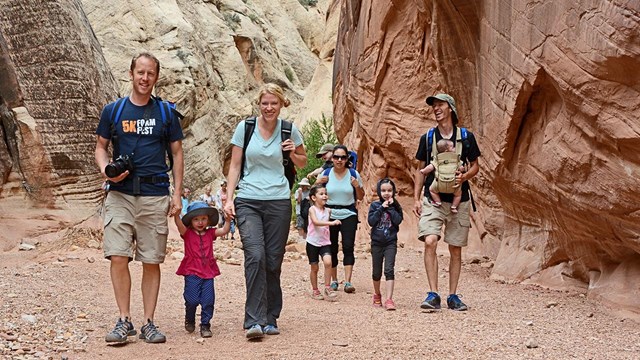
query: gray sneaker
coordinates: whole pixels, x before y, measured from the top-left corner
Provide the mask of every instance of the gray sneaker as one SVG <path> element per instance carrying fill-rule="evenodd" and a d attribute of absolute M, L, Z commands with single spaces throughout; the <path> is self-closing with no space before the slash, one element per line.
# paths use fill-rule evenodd
<path fill-rule="evenodd" d="M 123 320 L 119 318 L 113 330 L 105 336 L 105 341 L 109 343 L 115 342 L 116 343 L 122 343 L 127 341 L 127 337 L 130 336 L 136 335 L 136 331 L 132 323 L 130 322 L 128 317 L 124 317 L 126 318 Z"/>
<path fill-rule="evenodd" d="M 246 331 L 246 338 L 250 340 L 263 338 L 265 336 L 261 326 L 258 324 L 256 324 L 252 326 Z"/>
<path fill-rule="evenodd" d="M 148 319 L 146 324 L 141 328 L 141 332 L 139 336 L 140 339 L 144 339 L 145 343 L 162 343 L 166 342 L 166 338 L 164 334 L 161 333 L 152 321 Z"/>

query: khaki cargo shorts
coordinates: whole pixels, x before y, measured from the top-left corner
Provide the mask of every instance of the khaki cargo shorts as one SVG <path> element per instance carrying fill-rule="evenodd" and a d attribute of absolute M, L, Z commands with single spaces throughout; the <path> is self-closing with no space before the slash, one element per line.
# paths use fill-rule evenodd
<path fill-rule="evenodd" d="M 443 224 L 444 226 L 444 241 L 451 245 L 461 247 L 467 246 L 469 229 L 470 229 L 470 202 L 468 201 L 459 203 L 457 215 L 450 211 L 451 203 L 444 202 L 438 207 L 433 206 L 427 197 L 423 197 L 422 213 L 419 222 L 418 239 L 424 242 L 424 238 L 429 235 L 437 235 L 440 240 Z"/>
<path fill-rule="evenodd" d="M 105 258 L 110 259 L 111 256 L 127 256 L 131 262 L 134 257 L 135 248 L 135 260 L 150 264 L 157 264 L 164 263 L 168 233 L 167 217 L 170 201 L 169 196 L 134 196 L 121 193 L 117 191 L 110 191 L 105 199 L 103 248 Z"/>

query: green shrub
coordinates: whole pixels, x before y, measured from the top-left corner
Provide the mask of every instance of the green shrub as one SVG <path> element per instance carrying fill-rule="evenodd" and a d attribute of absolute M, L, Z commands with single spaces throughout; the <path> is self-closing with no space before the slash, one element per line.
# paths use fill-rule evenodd
<path fill-rule="evenodd" d="M 290 82 L 293 82 L 294 80 L 295 79 L 293 70 L 289 67 L 285 67 L 284 71 L 287 78 Z"/>

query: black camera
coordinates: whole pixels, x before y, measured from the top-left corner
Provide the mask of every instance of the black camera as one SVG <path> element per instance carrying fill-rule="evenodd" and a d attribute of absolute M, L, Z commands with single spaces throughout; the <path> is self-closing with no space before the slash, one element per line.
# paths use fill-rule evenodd
<path fill-rule="evenodd" d="M 121 155 L 112 162 L 105 167 L 105 173 L 109 178 L 113 178 L 119 176 L 127 170 L 130 172 L 134 170 L 133 157 L 129 155 Z"/>

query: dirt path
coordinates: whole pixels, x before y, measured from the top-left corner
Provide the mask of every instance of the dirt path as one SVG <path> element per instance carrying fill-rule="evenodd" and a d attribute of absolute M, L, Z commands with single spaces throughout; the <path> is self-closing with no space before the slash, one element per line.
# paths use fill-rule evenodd
<path fill-rule="evenodd" d="M 108 275 L 109 262 L 102 259 L 100 250 L 83 249 L 61 253 L 51 253 L 34 258 L 34 253 L 13 251 L 0 254 L 0 354 L 1 358 L 136 359 L 205 359 L 218 358 L 307 359 L 311 358 L 406 359 L 426 358 L 499 359 L 640 359 L 640 338 L 637 322 L 612 315 L 610 311 L 581 294 L 550 291 L 531 286 L 500 284 L 488 279 L 488 270 L 480 264 L 464 263 L 460 289 L 470 310 L 466 312 L 443 310 L 431 313 L 423 312 L 419 307 L 427 287 L 420 249 L 405 248 L 399 250 L 397 265 L 396 312 L 371 307 L 370 257 L 359 252 L 354 275 L 355 295 L 341 292 L 337 303 L 312 300 L 308 297 L 308 267 L 305 258 L 285 263 L 282 277 L 285 305 L 280 321 L 281 335 L 268 337 L 257 343 L 245 341 L 242 326 L 244 295 L 244 280 L 241 266 L 220 263 L 222 274 L 216 281 L 216 308 L 213 323 L 213 338 L 202 341 L 197 332 L 189 335 L 183 330 L 182 279 L 174 274 L 180 261 L 170 260 L 162 267 L 163 277 L 156 322 L 169 340 L 164 344 L 146 344 L 133 338 L 123 346 L 107 346 L 103 337 L 113 325 L 117 312 Z M 136 327 L 141 326 L 140 264 L 132 262 L 133 284 L 132 311 Z M 440 259 L 442 293 L 446 293 L 448 257 L 444 254 Z"/>

